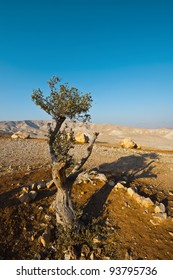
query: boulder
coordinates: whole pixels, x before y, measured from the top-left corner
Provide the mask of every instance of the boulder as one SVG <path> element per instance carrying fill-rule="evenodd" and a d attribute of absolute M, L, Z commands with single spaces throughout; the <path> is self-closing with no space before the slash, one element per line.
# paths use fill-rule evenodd
<path fill-rule="evenodd" d="M 81 132 L 78 132 L 75 136 L 75 140 L 76 142 L 82 144 L 90 142 L 89 141 L 89 137 L 85 134 Z"/>
<path fill-rule="evenodd" d="M 15 133 L 10 137 L 13 139 L 26 139 L 30 138 L 30 134 L 26 132 L 23 132 L 19 131 Z"/>
<path fill-rule="evenodd" d="M 134 149 L 138 147 L 138 146 L 133 140 L 129 138 L 125 138 L 121 143 L 121 147 L 123 148 L 130 149 Z"/>

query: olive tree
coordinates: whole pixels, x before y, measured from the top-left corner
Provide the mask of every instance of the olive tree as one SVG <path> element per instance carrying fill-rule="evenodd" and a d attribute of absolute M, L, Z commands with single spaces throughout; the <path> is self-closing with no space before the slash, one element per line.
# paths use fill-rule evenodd
<path fill-rule="evenodd" d="M 52 178 L 57 188 L 55 203 L 56 218 L 57 222 L 61 224 L 66 228 L 71 228 L 77 222 L 74 208 L 71 199 L 71 191 L 74 180 L 80 173 L 83 166 L 89 157 L 91 153 L 98 134 L 99 133 L 94 133 L 93 138 L 91 139 L 87 149 L 86 154 L 80 161 L 75 163 L 72 151 L 75 142 L 73 130 L 68 128 L 67 125 L 62 124 L 67 120 L 81 121 L 83 122 L 90 121 L 90 114 L 88 113 L 92 102 L 91 94 L 89 93 L 84 94 L 74 87 L 70 87 L 68 83 L 62 84 L 60 79 L 56 76 L 53 76 L 48 83 L 50 91 L 49 96 L 44 97 L 43 92 L 39 89 L 33 90 L 32 99 L 35 103 L 37 105 L 52 117 L 55 122 L 54 126 L 49 124 L 48 131 L 49 131 L 48 138 L 50 153 L 52 161 Z"/>

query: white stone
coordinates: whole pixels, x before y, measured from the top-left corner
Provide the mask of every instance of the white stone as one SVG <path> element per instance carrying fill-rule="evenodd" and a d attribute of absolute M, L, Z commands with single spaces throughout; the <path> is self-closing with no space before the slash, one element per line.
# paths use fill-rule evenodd
<path fill-rule="evenodd" d="M 161 203 L 155 207 L 154 212 L 157 213 L 165 213 L 166 209 L 164 204 L 162 203 Z"/>
<path fill-rule="evenodd" d="M 24 132 L 19 131 L 15 133 L 10 137 L 13 139 L 26 139 L 30 138 L 30 134 L 29 134 L 25 132 Z"/>
<path fill-rule="evenodd" d="M 94 178 L 97 180 L 104 181 L 102 182 L 107 182 L 107 176 L 106 178 L 105 174 L 102 173 L 98 173 Z M 115 183 L 114 182 L 114 184 L 115 184 Z"/>
<path fill-rule="evenodd" d="M 137 148 L 137 144 L 131 139 L 130 138 L 126 138 L 121 142 L 121 146 L 124 148 L 128 149 L 132 149 Z"/>
<path fill-rule="evenodd" d="M 10 136 L 12 137 L 10 138 L 14 139 L 18 139 L 20 137 L 18 135 L 14 134 Z"/>
<path fill-rule="evenodd" d="M 131 188 L 127 188 L 127 193 L 132 197 L 135 193 L 135 191 Z"/>

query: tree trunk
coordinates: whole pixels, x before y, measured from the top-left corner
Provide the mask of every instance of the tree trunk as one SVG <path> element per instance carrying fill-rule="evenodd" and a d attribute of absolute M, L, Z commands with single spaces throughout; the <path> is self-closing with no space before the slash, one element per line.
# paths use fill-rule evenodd
<path fill-rule="evenodd" d="M 62 160 L 58 162 L 54 153 L 54 151 L 52 147 L 54 139 L 55 139 L 55 132 L 51 139 L 50 138 L 49 145 L 53 163 L 52 172 L 52 177 L 57 188 L 57 191 L 55 203 L 56 219 L 58 224 L 62 224 L 64 228 L 71 228 L 75 226 L 75 224 L 78 228 L 75 212 L 72 205 L 71 198 L 71 192 L 72 184 L 74 181 L 70 176 L 66 177 L 66 170 L 69 166 L 69 165 L 68 161 L 64 161 Z M 94 144 L 98 135 L 98 133 L 94 133 L 93 139 L 87 149 L 87 153 L 77 164 L 72 171 L 73 179 L 75 178 L 74 174 L 78 175 L 77 174 L 81 168 L 87 160 L 91 154 L 93 147 Z M 57 123 L 56 128 L 60 127 L 60 123 L 59 126 Z"/>
<path fill-rule="evenodd" d="M 65 173 L 66 167 L 66 163 L 64 162 L 54 162 L 53 164 L 52 173 L 52 177 L 57 188 L 57 192 L 56 196 L 55 205 L 56 217 L 57 223 L 62 224 L 64 228 L 72 228 L 72 226 L 74 226 L 76 219 L 71 200 L 70 195 L 70 191 L 71 185 L 66 176 L 66 171 Z"/>

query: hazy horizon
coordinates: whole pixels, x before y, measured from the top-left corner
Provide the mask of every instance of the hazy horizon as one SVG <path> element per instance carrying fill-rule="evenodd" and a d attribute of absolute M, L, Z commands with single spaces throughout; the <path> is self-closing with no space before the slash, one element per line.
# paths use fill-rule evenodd
<path fill-rule="evenodd" d="M 173 128 L 173 122 L 173 51 L 173 2 L 168 0 L 143 0 L 139 1 L 115 0 L 63 0 L 14 1 L 10 0 L 1 2 L 0 9 L 0 30 L 1 34 L 0 43 L 0 120 L 42 120 L 49 119 L 49 116 L 36 106 L 31 100 L 32 89 L 41 88 L 46 95 L 48 91 L 47 81 L 54 75 L 60 76 L 63 82 L 69 82 L 69 85 L 77 87 L 81 92 L 92 92 L 93 102 L 90 112 L 93 123 L 106 123 L 121 126 L 152 128 Z"/>
<path fill-rule="evenodd" d="M 91 124 L 106 125 L 110 125 L 118 127 L 123 127 L 132 128 L 136 129 L 134 128 L 149 129 L 169 129 L 173 130 L 173 127 L 159 126 L 151 127 L 153 126 L 148 127 L 150 126 L 141 126 L 127 125 L 123 125 L 116 123 L 110 123 L 102 122 L 104 123 L 94 122 L 92 121 L 87 123 Z M 47 122 L 52 120 L 54 120 L 50 118 L 51 119 L 28 119 L 12 120 L 0 120 L 0 123 L 7 122 L 25 122 L 29 121 L 33 122 L 42 121 L 47 121 Z M 80 121 L 79 123 L 81 123 Z"/>

